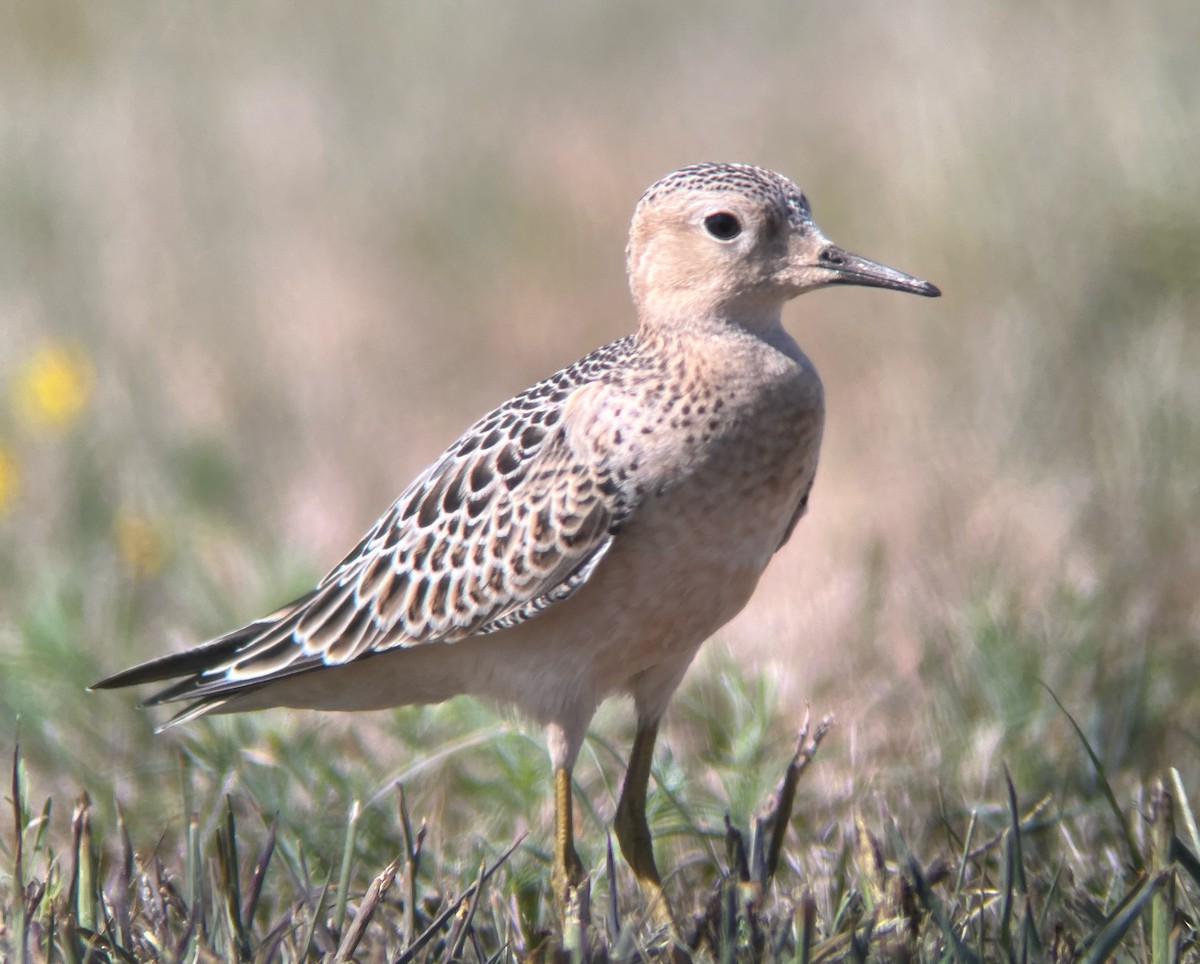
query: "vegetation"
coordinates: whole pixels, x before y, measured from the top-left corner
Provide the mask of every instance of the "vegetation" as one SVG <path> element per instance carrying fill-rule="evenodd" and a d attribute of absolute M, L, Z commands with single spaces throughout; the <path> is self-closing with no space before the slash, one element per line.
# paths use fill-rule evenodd
<path fill-rule="evenodd" d="M 653 775 L 650 818 L 685 946 L 699 959 L 1195 960 L 1200 610 L 1200 340 L 1197 10 L 1177 3 L 833 6 L 664 2 L 638 12 L 613 4 L 293 5 L 124 6 L 29 0 L 1 31 L 0 340 L 0 755 L 14 761 L 0 821 L 0 960 L 297 959 L 346 950 L 361 960 L 666 955 L 618 854 L 610 866 L 605 845 L 631 731 L 621 703 L 598 715 L 576 774 L 580 852 L 592 872 L 591 929 L 562 931 L 546 899 L 550 774 L 539 732 L 472 700 L 349 718 L 279 712 L 201 722 L 159 736 L 130 697 L 84 693 L 87 684 L 134 661 L 218 632 L 303 591 L 456 431 L 479 412 L 630 326 L 619 251 L 637 191 L 677 164 L 705 158 L 758 161 L 796 177 L 833 240 L 938 283 L 940 302 L 838 290 L 803 297 L 786 319 L 824 375 L 831 417 L 811 511 L 744 615 L 708 646 L 669 712 Z M 801 777 L 775 874 L 755 826 L 787 769 L 807 704 L 838 719 Z"/>
<path fill-rule="evenodd" d="M 1065 809 L 1051 797 L 1022 802 L 1006 771 L 1001 798 L 967 806 L 941 798 L 897 817 L 882 798 L 820 799 L 798 782 L 832 724 L 803 725 L 779 785 L 751 811 L 774 752 L 766 733 L 785 729 L 773 691 L 726 666 L 714 667 L 685 695 L 689 725 L 700 731 L 715 718 L 728 720 L 737 738 L 714 741 L 700 767 L 665 753 L 657 769 L 653 830 L 673 869 L 668 885 L 679 917 L 676 934 L 656 930 L 642 917 L 647 907 L 614 862 L 611 839 L 602 855 L 593 846 L 591 903 L 561 922 L 547 896 L 549 854 L 543 834 L 516 830 L 550 775 L 545 755 L 514 728 L 463 700 L 440 712 L 407 711 L 397 720 L 399 740 L 427 730 L 435 716 L 478 737 L 426 757 L 415 739 L 408 750 L 457 804 L 417 823 L 401 777 L 363 801 L 349 767 L 324 765 L 346 751 L 315 730 L 274 759 L 236 760 L 239 733 L 213 734 L 180 752 L 177 775 L 181 812 L 140 817 L 135 827 L 162 829 L 143 849 L 135 849 L 129 820 L 118 805 L 106 835 L 85 793 L 71 812 L 69 844 L 57 849 L 52 800 L 36 808 L 19 750 L 12 759 L 12 830 L 3 843 L 12 870 L 1 893 L 0 946 L 8 960 L 415 960 L 834 960 L 874 958 L 898 959 L 1102 961 L 1118 953 L 1158 963 L 1195 955 L 1200 834 L 1178 770 L 1151 787 L 1136 809 L 1122 809 L 1095 752 L 1068 716 L 1097 780 L 1095 799 Z M 611 806 L 620 775 L 616 750 L 594 733 L 588 743 L 600 779 L 581 798 Z M 223 744 L 235 753 L 220 772 L 200 748 Z M 603 821 L 596 809 L 585 807 L 588 839 L 604 840 Z M 334 809 L 296 792 L 315 783 Z M 162 786 L 141 796 L 161 801 L 171 793 Z M 486 799 L 488 817 L 481 825 L 477 804 Z"/>

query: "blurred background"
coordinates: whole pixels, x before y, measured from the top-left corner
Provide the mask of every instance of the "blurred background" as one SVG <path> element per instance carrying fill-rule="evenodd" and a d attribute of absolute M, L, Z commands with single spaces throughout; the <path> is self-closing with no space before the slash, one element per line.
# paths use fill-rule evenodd
<path fill-rule="evenodd" d="M 622 264 L 627 220 L 643 188 L 667 171 L 695 160 L 740 160 L 776 168 L 803 184 L 824 231 L 839 244 L 938 283 L 939 302 L 846 288 L 813 293 L 790 306 L 785 320 L 824 376 L 830 419 L 811 511 L 743 614 L 708 647 L 665 734 L 677 753 L 739 723 L 720 699 L 731 665 L 767 678 L 782 745 L 806 702 L 839 718 L 825 787 L 903 794 L 938 785 L 966 798 L 993 788 L 1006 761 L 1024 793 L 1088 784 L 1090 767 L 1043 681 L 1078 720 L 1107 766 L 1135 781 L 1169 761 L 1197 781 L 1200 518 L 1200 5 L 1181 2 L 814 4 L 576 3 L 106 5 L 43 0 L 17 4 L 0 43 L 0 750 L 20 739 L 42 789 L 121 796 L 174 767 L 173 746 L 224 746 L 234 775 L 239 753 L 264 762 L 316 740 L 364 751 L 372 787 L 411 763 L 398 732 L 426 752 L 469 735 L 424 713 L 349 719 L 277 713 L 155 737 L 131 694 L 84 694 L 95 678 L 253 618 L 312 584 L 456 433 L 491 406 L 634 325 Z M 628 711 L 618 705 L 597 726 L 624 735 Z"/>

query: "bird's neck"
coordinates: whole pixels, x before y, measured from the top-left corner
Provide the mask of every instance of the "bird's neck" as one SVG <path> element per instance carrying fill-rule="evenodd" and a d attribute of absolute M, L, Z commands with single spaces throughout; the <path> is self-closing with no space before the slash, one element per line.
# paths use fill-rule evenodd
<path fill-rule="evenodd" d="M 673 332 L 692 332 L 716 334 L 734 332 L 751 334 L 767 342 L 773 342 L 782 332 L 782 303 L 773 299 L 761 302 L 745 302 L 729 305 L 678 300 L 674 303 L 638 304 L 639 339 L 655 339 Z"/>

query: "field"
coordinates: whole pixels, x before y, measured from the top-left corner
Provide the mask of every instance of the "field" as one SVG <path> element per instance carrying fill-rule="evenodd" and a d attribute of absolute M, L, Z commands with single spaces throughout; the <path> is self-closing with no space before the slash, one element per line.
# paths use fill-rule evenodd
<path fill-rule="evenodd" d="M 1200 117 L 1200 5 L 1177 2 L 863 5 L 517 3 L 173 6 L 18 0 L 0 54 L 0 758 L 14 760 L 0 816 L 0 960 L 298 960 L 343 952 L 362 960 L 664 957 L 672 939 L 649 928 L 630 872 L 605 846 L 633 728 L 629 706 L 615 701 L 598 714 L 576 772 L 579 849 L 592 874 L 591 926 L 561 928 L 547 897 L 552 798 L 548 760 L 537 727 L 473 700 L 352 717 L 283 712 L 202 721 L 158 735 L 132 694 L 84 692 L 98 677 L 237 625 L 306 590 L 431 458 L 478 414 L 634 324 L 621 261 L 629 215 L 643 187 L 677 165 L 704 159 L 759 162 L 796 178 L 833 241 L 939 284 L 939 302 L 850 288 L 808 294 L 789 307 L 785 321 L 823 373 L 830 416 L 810 512 L 743 614 L 706 646 L 668 713 L 652 779 L 651 822 L 685 945 L 696 959 L 1199 960 L 1200 841 L 1191 807 L 1200 804 Z M 799 780 L 777 872 L 769 874 L 754 827 L 786 770 L 808 712 L 835 719 Z"/>

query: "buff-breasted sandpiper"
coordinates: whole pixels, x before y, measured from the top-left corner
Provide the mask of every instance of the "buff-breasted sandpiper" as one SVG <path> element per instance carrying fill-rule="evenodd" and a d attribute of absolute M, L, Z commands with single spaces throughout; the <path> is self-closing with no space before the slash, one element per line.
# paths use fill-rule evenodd
<path fill-rule="evenodd" d="M 684 167 L 655 182 L 635 206 L 626 261 L 639 327 L 521 393 L 475 423 L 412 483 L 357 545 L 312 591 L 262 619 L 188 651 L 162 657 L 99 682 L 100 689 L 175 679 L 147 703 L 189 702 L 171 724 L 202 715 L 280 706 L 359 711 L 441 700 L 463 693 L 512 704 L 546 726 L 554 773 L 556 824 L 553 876 L 557 895 L 564 898 L 587 877 L 573 843 L 571 773 L 588 723 L 601 700 L 617 694 L 631 695 L 637 715 L 636 736 L 613 825 L 622 850 L 638 880 L 657 904 L 664 903 L 644 809 L 654 743 L 664 709 L 702 642 L 744 608 L 768 562 L 806 512 L 825 419 L 822 384 L 811 362 L 781 325 L 782 306 L 802 292 L 834 284 L 866 285 L 937 297 L 934 285 L 848 253 L 823 237 L 798 186 L 779 174 L 746 164 L 703 164 Z"/>

